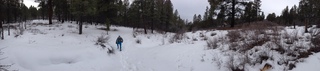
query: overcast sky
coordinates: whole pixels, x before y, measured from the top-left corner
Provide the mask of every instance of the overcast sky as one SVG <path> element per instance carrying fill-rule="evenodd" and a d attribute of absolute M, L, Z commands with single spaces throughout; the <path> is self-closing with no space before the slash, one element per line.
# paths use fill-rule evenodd
<path fill-rule="evenodd" d="M 199 14 L 203 15 L 205 11 L 207 5 L 208 7 L 209 5 L 208 0 L 171 0 L 175 9 L 177 9 L 181 17 L 181 18 L 185 19 L 189 19 L 189 21 L 192 21 L 194 13 L 195 14 Z M 298 7 L 299 0 L 260 0 L 262 1 L 262 5 L 261 8 L 263 12 L 264 12 L 266 16 L 270 13 L 276 13 L 276 15 L 280 15 L 282 10 L 287 6 L 289 6 L 290 9 L 293 5 L 297 5 Z M 38 3 L 35 3 L 34 0 L 24 0 L 24 2 L 28 7 L 32 5 L 36 6 L 37 8 Z M 131 1 L 133 0 L 129 0 Z"/>

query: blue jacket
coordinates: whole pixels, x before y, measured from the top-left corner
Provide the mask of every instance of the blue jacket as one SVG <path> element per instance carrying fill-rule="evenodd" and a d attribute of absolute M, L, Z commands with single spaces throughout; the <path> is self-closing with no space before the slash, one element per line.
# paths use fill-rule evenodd
<path fill-rule="evenodd" d="M 116 44 L 119 44 L 123 43 L 123 39 L 120 37 L 118 37 L 116 41 Z"/>

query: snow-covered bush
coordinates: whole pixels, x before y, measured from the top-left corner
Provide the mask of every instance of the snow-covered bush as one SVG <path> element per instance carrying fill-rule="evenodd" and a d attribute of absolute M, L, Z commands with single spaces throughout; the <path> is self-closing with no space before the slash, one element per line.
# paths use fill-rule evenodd
<path fill-rule="evenodd" d="M 86 25 L 85 24 L 85 28 L 88 28 L 90 26 Z"/>
<path fill-rule="evenodd" d="M 313 29 L 312 32 L 311 42 L 313 46 L 314 47 L 310 48 L 310 51 L 315 52 L 320 52 L 320 30 L 318 29 Z"/>
<path fill-rule="evenodd" d="M 169 43 L 173 43 L 176 42 L 181 43 L 181 39 L 182 41 L 185 37 L 186 39 L 185 33 L 176 33 L 176 34 L 172 36 L 169 40 Z"/>
<path fill-rule="evenodd" d="M 15 30 L 14 35 L 16 37 L 17 37 L 21 35 L 23 35 L 23 34 L 25 30 L 23 27 L 19 27 Z"/>
<path fill-rule="evenodd" d="M 192 38 L 192 41 L 198 41 L 198 39 L 196 38 Z"/>
<path fill-rule="evenodd" d="M 261 67 L 267 63 L 269 63 L 271 67 L 280 67 L 280 69 L 285 71 L 293 69 L 297 63 L 302 62 L 306 58 L 315 53 L 320 52 L 320 32 L 319 28 L 310 28 L 310 33 L 305 33 L 301 30 L 299 26 L 297 29 L 292 29 L 286 28 L 279 26 L 274 26 L 270 27 L 260 26 L 264 29 L 256 28 L 241 28 L 227 31 L 229 32 L 225 35 L 217 35 L 222 37 L 214 37 L 212 41 L 211 37 L 207 42 L 208 49 L 212 49 L 216 50 L 221 51 L 222 55 L 228 58 L 222 58 L 226 60 L 219 59 L 218 56 L 214 55 L 213 59 L 217 64 L 220 67 L 229 69 L 231 71 L 238 70 L 242 71 L 247 69 L 247 67 L 258 66 L 262 66 Z"/>
<path fill-rule="evenodd" d="M 38 29 L 29 29 L 29 31 L 35 35 L 38 34 L 48 34 L 44 32 L 43 32 Z"/>
<path fill-rule="evenodd" d="M 230 53 L 228 57 L 228 60 L 226 60 L 225 65 L 226 68 L 230 69 L 230 71 L 245 71 L 244 66 L 245 68 L 246 63 L 248 63 L 248 61 L 247 57 L 243 54 L 241 54 L 233 52 L 234 53 Z"/>
<path fill-rule="evenodd" d="M 95 40 L 96 43 L 94 44 L 99 45 L 106 43 L 107 43 L 108 39 L 109 41 L 109 36 L 106 34 L 102 34 L 99 36 L 98 37 L 96 41 Z"/>
<path fill-rule="evenodd" d="M 12 65 L 0 65 L 0 71 L 9 71 L 8 68 Z M 4 55 L 3 54 L 2 49 L 0 49 L 0 56 Z M 5 58 L 1 58 L 0 60 L 4 59 Z"/>
<path fill-rule="evenodd" d="M 66 27 L 70 28 L 74 28 L 74 26 L 73 25 L 69 25 Z"/>
<path fill-rule="evenodd" d="M 228 31 L 228 34 L 225 35 L 229 38 L 230 43 L 240 41 L 238 40 L 242 40 L 245 39 L 241 37 L 241 35 L 240 30 L 237 30 L 233 31 Z"/>
<path fill-rule="evenodd" d="M 114 29 L 111 31 L 120 31 L 118 29 Z"/>
<path fill-rule="evenodd" d="M 136 39 L 136 43 L 139 44 L 141 44 L 141 39 Z"/>
<path fill-rule="evenodd" d="M 212 40 L 207 40 L 207 45 L 208 49 L 215 49 L 219 46 L 218 45 L 217 39 L 210 39 Z"/>
<path fill-rule="evenodd" d="M 137 33 L 133 32 L 132 36 L 135 38 L 137 37 Z"/>

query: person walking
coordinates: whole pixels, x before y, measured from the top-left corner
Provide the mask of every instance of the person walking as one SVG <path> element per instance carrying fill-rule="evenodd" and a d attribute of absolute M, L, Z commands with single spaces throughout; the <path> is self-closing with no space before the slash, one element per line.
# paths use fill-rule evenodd
<path fill-rule="evenodd" d="M 120 49 L 121 52 L 122 50 L 122 45 L 123 41 L 122 37 L 118 36 L 117 40 L 116 38 L 117 49 L 121 48 Z"/>

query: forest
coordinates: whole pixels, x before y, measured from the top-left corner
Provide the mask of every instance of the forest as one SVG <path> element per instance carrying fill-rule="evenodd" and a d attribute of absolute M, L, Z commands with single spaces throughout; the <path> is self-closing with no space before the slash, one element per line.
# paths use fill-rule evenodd
<path fill-rule="evenodd" d="M 129 0 L 36 0 L 40 5 L 36 7 L 32 6 L 28 8 L 23 4 L 23 0 L 0 0 L 0 10 L 1 14 L 0 18 L 1 24 L 7 24 L 15 22 L 21 22 L 34 19 L 49 19 L 49 24 L 52 24 L 52 19 L 56 19 L 61 22 L 68 21 L 75 21 L 79 22 L 79 27 L 84 23 L 91 23 L 105 24 L 106 26 L 113 25 L 118 25 L 131 27 L 138 28 L 148 29 L 155 30 L 163 31 L 168 32 L 181 32 L 195 30 L 206 29 L 210 29 L 225 26 L 233 27 L 244 23 L 248 23 L 265 20 L 277 23 L 285 26 L 296 25 L 303 25 L 314 24 L 318 23 L 320 15 L 318 0 L 301 0 L 298 6 L 296 5 L 291 8 L 284 8 L 281 15 L 277 15 L 273 13 L 266 15 L 261 10 L 261 0 L 256 0 L 252 1 L 248 0 L 208 0 L 210 6 L 206 8 L 206 10 L 203 15 L 199 14 L 195 14 L 192 20 L 182 19 L 179 14 L 178 10 L 174 9 L 172 4 L 170 0 L 134 0 L 131 4 Z M 144 33 L 147 34 L 147 31 Z M 226 25 L 223 23 L 227 23 Z M 80 27 L 80 31 L 82 30 Z"/>

